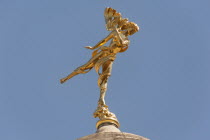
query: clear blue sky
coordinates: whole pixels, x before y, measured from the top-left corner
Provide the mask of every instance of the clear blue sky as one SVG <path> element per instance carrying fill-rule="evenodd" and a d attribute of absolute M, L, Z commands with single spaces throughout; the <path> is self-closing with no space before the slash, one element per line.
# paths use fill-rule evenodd
<path fill-rule="evenodd" d="M 123 16 L 137 23 L 142 29 L 130 38 L 131 42 L 130 47 L 126 52 L 118 55 L 113 67 L 113 72 L 109 82 L 106 101 L 112 111 L 117 115 L 120 122 L 122 131 L 141 135 L 154 140 L 172 140 L 183 139 L 187 140 L 210 139 L 210 53 L 210 0 L 162 0 L 156 1 L 142 0 L 20 0 L 0 0 L 0 62 L 1 66 L 0 73 L 0 140 L 71 140 L 94 133 L 97 119 L 92 118 L 92 114 L 96 108 L 99 92 L 97 85 L 97 75 L 94 70 L 85 75 L 79 75 L 61 86 L 59 79 L 67 75 L 77 67 L 85 63 L 91 56 L 91 51 L 82 47 L 87 46 L 93 46 L 108 34 L 105 28 L 103 13 L 106 7 L 111 7 L 121 12 Z"/>

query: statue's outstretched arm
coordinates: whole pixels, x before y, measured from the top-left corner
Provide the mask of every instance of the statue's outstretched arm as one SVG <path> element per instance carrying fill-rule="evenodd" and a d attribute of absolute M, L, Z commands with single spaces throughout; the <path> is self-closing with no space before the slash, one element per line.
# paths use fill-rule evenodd
<path fill-rule="evenodd" d="M 93 47 L 87 46 L 85 48 L 93 50 L 103 45 L 108 42 L 112 37 L 113 39 L 114 34 L 113 36 L 113 32 L 111 32 L 108 36 L 99 42 Z"/>

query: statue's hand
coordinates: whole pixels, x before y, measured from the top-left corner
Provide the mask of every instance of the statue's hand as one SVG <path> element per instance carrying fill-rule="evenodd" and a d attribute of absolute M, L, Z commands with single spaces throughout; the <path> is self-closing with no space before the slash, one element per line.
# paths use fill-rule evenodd
<path fill-rule="evenodd" d="M 86 46 L 85 48 L 93 50 L 94 49 L 90 46 Z"/>

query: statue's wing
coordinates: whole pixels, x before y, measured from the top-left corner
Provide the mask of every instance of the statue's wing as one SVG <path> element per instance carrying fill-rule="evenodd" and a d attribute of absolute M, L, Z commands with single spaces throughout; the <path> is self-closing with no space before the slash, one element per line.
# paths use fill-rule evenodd
<path fill-rule="evenodd" d="M 127 18 L 122 18 L 121 13 L 117 12 L 116 10 L 109 7 L 105 9 L 104 14 L 106 25 L 107 30 L 110 31 L 115 30 L 116 28 L 120 29 L 124 26 L 128 24 L 129 22 Z"/>
<path fill-rule="evenodd" d="M 111 8 L 109 7 L 105 9 L 104 14 L 106 25 L 107 30 L 110 31 L 114 30 L 114 29 L 118 28 L 119 24 L 122 19 L 122 18 L 121 14 L 114 9 Z"/>

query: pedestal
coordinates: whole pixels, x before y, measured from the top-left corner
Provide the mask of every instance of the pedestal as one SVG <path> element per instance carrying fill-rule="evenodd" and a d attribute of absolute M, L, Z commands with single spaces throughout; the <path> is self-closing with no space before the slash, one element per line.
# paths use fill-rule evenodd
<path fill-rule="evenodd" d="M 95 133 L 78 139 L 76 140 L 150 140 L 141 136 L 129 133 L 122 132 L 117 128 L 113 125 L 105 125 L 101 127 L 97 130 L 97 132 Z"/>

